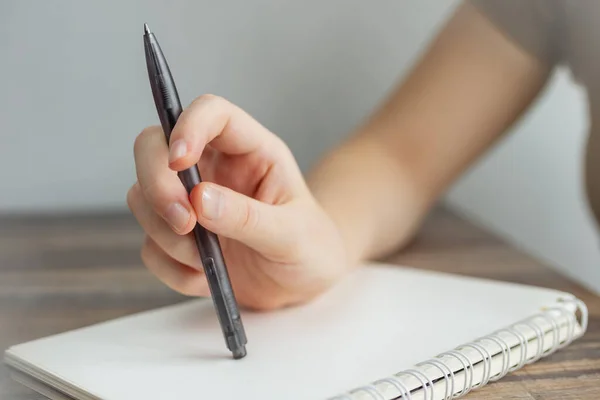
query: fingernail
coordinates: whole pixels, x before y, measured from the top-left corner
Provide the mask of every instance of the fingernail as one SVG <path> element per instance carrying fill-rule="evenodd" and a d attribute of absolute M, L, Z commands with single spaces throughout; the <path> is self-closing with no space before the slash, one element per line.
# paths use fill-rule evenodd
<path fill-rule="evenodd" d="M 221 192 L 212 187 L 208 186 L 204 188 L 202 195 L 202 214 L 205 218 L 213 220 L 219 218 L 222 212 L 223 204 L 223 196 Z"/>
<path fill-rule="evenodd" d="M 183 139 L 179 139 L 172 143 L 170 147 L 169 154 L 169 162 L 171 163 L 185 156 L 188 152 L 186 143 Z"/>
<path fill-rule="evenodd" d="M 190 213 L 184 206 L 179 203 L 173 203 L 167 208 L 166 212 L 165 217 L 167 221 L 176 231 L 180 232 L 184 230 L 187 225 L 190 218 Z"/>

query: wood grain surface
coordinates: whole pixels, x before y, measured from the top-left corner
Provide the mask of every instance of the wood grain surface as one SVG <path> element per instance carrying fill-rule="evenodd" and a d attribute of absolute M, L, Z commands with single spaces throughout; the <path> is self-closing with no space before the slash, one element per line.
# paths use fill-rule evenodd
<path fill-rule="evenodd" d="M 0 352 L 14 344 L 153 308 L 187 300 L 164 286 L 146 271 L 138 256 L 143 235 L 135 221 L 127 214 L 105 215 L 0 217 Z M 589 306 L 590 318 L 587 334 L 567 348 L 507 376 L 500 381 L 471 392 L 465 399 L 499 399 L 600 400 L 600 298 L 489 234 L 443 209 L 438 209 L 433 212 L 412 244 L 386 261 L 428 269 L 542 286 L 568 291 L 580 297 Z M 0 365 L 0 400 L 31 400 L 43 397 L 11 380 L 5 365 Z"/>

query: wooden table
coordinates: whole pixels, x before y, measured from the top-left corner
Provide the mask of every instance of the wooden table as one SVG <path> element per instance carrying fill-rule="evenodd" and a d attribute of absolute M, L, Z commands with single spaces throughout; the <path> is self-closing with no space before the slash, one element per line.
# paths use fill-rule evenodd
<path fill-rule="evenodd" d="M 53 217 L 0 218 L 0 352 L 13 344 L 129 314 L 181 301 L 187 299 L 168 289 L 148 273 L 140 262 L 139 253 L 142 235 L 137 223 L 127 214 Z M 544 286 L 568 291 L 580 297 L 589 306 L 590 316 L 588 333 L 570 346 L 539 362 L 528 366 L 488 386 L 470 393 L 465 399 L 497 399 L 600 400 L 600 299 L 589 292 L 487 233 L 467 223 L 445 210 L 439 209 L 433 212 L 413 244 L 387 261 L 435 270 Z M 11 380 L 4 365 L 0 365 L 0 399 L 22 400 L 43 399 L 39 395 Z"/>

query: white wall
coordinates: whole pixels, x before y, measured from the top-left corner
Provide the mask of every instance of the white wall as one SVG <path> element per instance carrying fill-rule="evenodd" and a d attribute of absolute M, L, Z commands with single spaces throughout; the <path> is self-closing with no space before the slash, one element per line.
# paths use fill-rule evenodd
<path fill-rule="evenodd" d="M 406 70 L 453 2 L 434 0 L 406 2 L 394 0 L 367 2 L 363 0 L 311 0 L 296 2 L 273 0 L 193 0 L 157 1 L 1 0 L 0 5 L 0 74 L 3 78 L 0 100 L 0 211 L 63 210 L 98 208 L 124 208 L 126 191 L 135 179 L 132 161 L 132 142 L 143 126 L 158 123 L 146 76 L 142 37 L 144 21 L 155 32 L 169 60 L 184 104 L 203 93 L 210 92 L 222 95 L 246 109 L 268 127 L 286 139 L 304 169 L 324 150 L 348 132 Z"/>
<path fill-rule="evenodd" d="M 583 168 L 584 153 L 588 132 L 586 100 L 582 89 L 573 84 L 568 73 L 560 69 L 552 80 L 546 92 L 540 100 L 510 133 L 506 139 L 457 183 L 447 196 L 448 202 L 460 212 L 494 231 L 510 242 L 596 291 L 600 293 L 600 234 L 592 218 L 584 191 Z"/>
<path fill-rule="evenodd" d="M 142 25 L 146 21 L 157 34 L 171 64 L 184 104 L 205 92 L 220 94 L 237 103 L 286 140 L 304 169 L 348 132 L 404 74 L 456 1 L 446 0 L 382 1 L 344 0 L 289 2 L 277 0 L 157 1 L 4 0 L 0 2 L 0 74 L 3 78 L 0 99 L 0 212 L 49 211 L 125 208 L 125 193 L 135 179 L 132 156 L 132 140 L 143 127 L 157 122 L 147 81 L 142 46 Z M 594 230 L 582 194 L 580 163 L 584 137 L 583 100 L 562 75 L 547 95 L 512 136 L 461 180 L 448 195 L 449 203 L 524 248 L 600 291 L 598 236 Z"/>

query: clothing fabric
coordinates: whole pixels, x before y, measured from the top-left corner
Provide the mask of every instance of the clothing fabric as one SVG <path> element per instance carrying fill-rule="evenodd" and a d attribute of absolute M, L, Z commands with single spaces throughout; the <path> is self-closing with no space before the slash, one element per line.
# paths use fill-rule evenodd
<path fill-rule="evenodd" d="M 590 207 L 599 225 L 600 223 L 600 41 L 600 0 L 469 0 L 472 4 L 509 38 L 527 51 L 553 67 L 561 65 L 569 68 L 574 79 L 585 88 L 588 97 L 589 131 L 585 156 L 585 187 Z"/>

